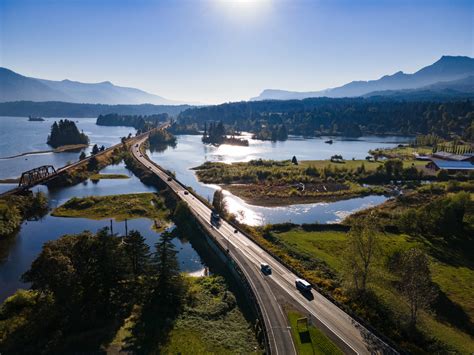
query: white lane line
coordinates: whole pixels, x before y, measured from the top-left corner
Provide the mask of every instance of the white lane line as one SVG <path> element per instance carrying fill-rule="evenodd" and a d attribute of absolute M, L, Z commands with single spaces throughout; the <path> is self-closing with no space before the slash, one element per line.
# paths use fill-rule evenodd
<path fill-rule="evenodd" d="M 297 277 L 288 271 L 278 262 L 272 258 L 261 248 L 252 241 L 248 244 L 241 240 L 237 240 L 247 249 L 252 249 L 253 253 L 257 253 L 261 255 L 266 259 L 269 259 L 276 269 L 280 269 L 281 276 L 277 274 L 281 278 L 288 283 L 293 284 L 287 279 L 291 277 Z M 290 291 L 278 281 L 273 278 L 279 286 L 313 315 L 348 346 L 355 351 L 353 347 L 350 345 L 335 331 L 323 320 L 316 314 L 314 310 L 309 309 L 307 305 L 302 303 L 294 294 L 294 290 Z M 254 263 L 258 265 L 259 259 L 258 255 L 251 255 L 243 250 L 242 246 L 235 243 L 233 239 L 241 239 L 239 238 L 231 238 L 225 235 L 220 229 L 228 229 L 228 233 L 231 234 L 229 225 L 224 221 L 221 228 L 212 228 L 220 233 L 223 237 L 225 239 L 235 247 L 245 256 L 250 260 L 254 259 Z M 183 196 L 179 196 L 183 199 L 192 207 L 196 214 L 209 214 L 209 209 L 200 200 L 193 200 L 195 204 L 191 201 L 187 201 Z M 320 296 L 317 300 L 321 303 L 327 303 L 326 308 L 334 308 L 341 313 L 346 316 L 347 321 L 356 323 L 361 326 L 347 314 L 338 308 L 323 296 L 316 292 Z M 164 175 L 166 180 L 165 174 L 159 169 L 152 165 L 152 171 L 163 179 Z M 245 240 L 249 240 L 246 236 L 239 233 Z M 176 191 L 178 189 L 167 184 Z M 210 220 L 207 224 L 211 225 Z"/>

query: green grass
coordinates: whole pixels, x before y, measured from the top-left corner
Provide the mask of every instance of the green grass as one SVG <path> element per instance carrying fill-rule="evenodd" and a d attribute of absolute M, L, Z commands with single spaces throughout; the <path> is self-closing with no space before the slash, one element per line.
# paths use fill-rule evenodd
<path fill-rule="evenodd" d="M 287 232 L 273 234 L 285 249 L 301 255 L 308 255 L 313 258 L 321 260 L 328 265 L 343 282 L 346 277 L 343 272 L 347 234 L 335 231 L 309 232 L 299 229 L 294 229 Z M 415 247 L 425 248 L 428 254 L 430 250 L 425 244 L 415 240 L 406 235 L 387 234 L 378 236 L 381 249 L 375 261 L 374 268 L 374 274 L 369 285 L 376 295 L 393 313 L 396 317 L 402 319 L 408 315 L 408 307 L 402 296 L 393 285 L 394 276 L 387 269 L 384 263 L 386 257 L 395 251 Z M 432 280 L 439 286 L 440 290 L 466 314 L 470 321 L 474 323 L 474 270 L 466 266 L 454 266 L 443 263 L 431 255 Z M 434 336 L 458 352 L 467 354 L 474 351 L 474 338 L 464 331 L 447 322 L 443 321 L 428 313 L 423 312 L 419 323 L 420 329 L 429 335 Z M 453 317 L 448 308 L 446 317 Z"/>
<path fill-rule="evenodd" d="M 297 320 L 303 316 L 299 313 L 294 311 L 288 311 L 287 313 L 291 328 L 291 332 L 298 354 L 302 355 L 325 354 L 323 355 L 335 354 L 343 354 L 327 336 L 314 326 L 309 325 L 307 329 L 298 329 Z"/>
<path fill-rule="evenodd" d="M 127 175 L 123 174 L 102 174 L 98 173 L 90 176 L 90 180 L 111 179 L 126 179 L 131 178 Z"/>
<path fill-rule="evenodd" d="M 182 275 L 185 277 L 186 291 L 182 310 L 175 320 L 171 331 L 167 334 L 168 340 L 158 353 L 167 354 L 257 354 L 261 353 L 254 331 L 241 312 L 237 305 L 234 295 L 228 291 L 224 279 L 218 276 L 202 277 L 198 278 Z M 132 332 L 139 307 L 135 307 L 132 315 L 124 323 L 108 347 L 109 349 L 118 350 L 127 346 L 127 340 L 131 341 Z"/>
<path fill-rule="evenodd" d="M 96 219 L 114 218 L 119 221 L 126 219 L 141 218 L 145 218 L 163 220 L 167 220 L 169 212 L 165 205 L 163 198 L 156 194 L 150 193 L 138 193 L 134 194 L 115 195 L 105 196 L 93 196 L 81 198 L 72 198 L 64 204 L 53 210 L 52 215 L 58 217 L 70 217 Z"/>
<path fill-rule="evenodd" d="M 392 158 L 409 159 L 414 159 L 414 154 L 427 155 L 432 153 L 432 147 L 416 147 L 404 146 L 402 147 L 388 148 L 382 149 L 384 148 L 377 149 L 373 151 L 386 157 Z"/>

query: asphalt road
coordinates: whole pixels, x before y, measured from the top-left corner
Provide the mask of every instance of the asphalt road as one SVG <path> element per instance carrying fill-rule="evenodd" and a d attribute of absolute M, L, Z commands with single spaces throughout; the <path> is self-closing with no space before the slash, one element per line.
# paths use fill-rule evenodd
<path fill-rule="evenodd" d="M 193 213 L 218 242 L 227 249 L 235 262 L 239 265 L 246 275 L 256 294 L 264 317 L 272 354 L 296 354 L 287 320 L 281 306 L 285 303 L 292 305 L 305 312 L 311 318 L 311 322 L 326 333 L 345 353 L 350 354 L 396 353 L 395 351 L 325 297 L 314 290 L 311 297 L 307 297 L 298 291 L 295 286 L 296 275 L 275 259 L 246 236 L 236 230 L 223 219 L 218 227 L 211 224 L 211 210 L 203 203 L 190 193 L 186 193 L 186 189 L 174 179 L 169 180 L 169 176 L 157 166 L 140 153 L 139 147 L 147 138 L 143 137 L 137 141 L 138 147 L 134 144 L 132 148 L 132 152 L 136 159 L 167 183 L 181 199 L 187 203 Z M 272 267 L 271 275 L 264 275 L 260 270 L 260 265 L 263 261 Z"/>

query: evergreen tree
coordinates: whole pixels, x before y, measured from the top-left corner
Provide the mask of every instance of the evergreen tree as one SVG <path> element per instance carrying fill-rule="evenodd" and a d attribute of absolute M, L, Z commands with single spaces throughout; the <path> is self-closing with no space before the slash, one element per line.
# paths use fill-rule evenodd
<path fill-rule="evenodd" d="M 129 261 L 130 265 L 131 271 L 135 279 L 140 275 L 144 275 L 147 271 L 149 265 L 150 259 L 150 249 L 146 243 L 144 237 L 138 231 L 132 230 L 128 235 L 123 238 L 124 251 Z"/>
<path fill-rule="evenodd" d="M 94 144 L 94 146 L 93 146 L 91 154 L 94 155 L 98 154 L 99 153 L 99 149 L 97 145 L 98 144 Z"/>
<path fill-rule="evenodd" d="M 84 151 L 82 151 L 79 157 L 79 160 L 84 160 L 86 157 L 86 155 Z"/>
<path fill-rule="evenodd" d="M 72 121 L 66 119 L 64 120 L 60 120 L 58 124 L 55 120 L 52 126 L 50 135 L 48 136 L 47 143 L 54 147 L 58 147 L 63 145 L 82 144 L 88 144 L 89 140 L 87 136 L 79 131 L 75 123 Z"/>
<path fill-rule="evenodd" d="M 152 257 L 152 267 L 157 276 L 152 284 L 152 295 L 154 300 L 158 299 L 167 304 L 173 303 L 173 297 L 177 289 L 179 289 L 181 281 L 180 278 L 180 272 L 177 257 L 177 251 L 172 241 L 173 237 L 172 233 L 166 231 L 161 234 L 160 239 L 155 245 L 155 251 Z"/>

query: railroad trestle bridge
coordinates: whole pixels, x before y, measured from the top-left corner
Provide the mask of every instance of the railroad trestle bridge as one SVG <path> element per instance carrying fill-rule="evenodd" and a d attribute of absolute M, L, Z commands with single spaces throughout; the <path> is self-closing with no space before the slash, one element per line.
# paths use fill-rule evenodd
<path fill-rule="evenodd" d="M 23 172 L 19 181 L 18 188 L 28 188 L 33 186 L 43 181 L 48 179 L 57 174 L 56 169 L 51 165 L 45 165 Z"/>

